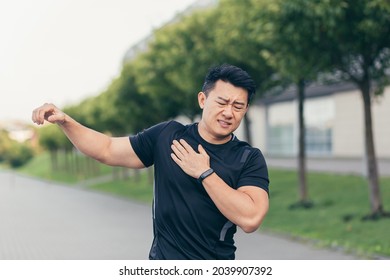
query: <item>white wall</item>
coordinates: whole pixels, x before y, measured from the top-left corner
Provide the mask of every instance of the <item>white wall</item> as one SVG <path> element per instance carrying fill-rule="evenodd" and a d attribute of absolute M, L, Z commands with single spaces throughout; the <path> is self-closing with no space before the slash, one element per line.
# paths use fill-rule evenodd
<path fill-rule="evenodd" d="M 359 158 L 363 157 L 365 153 L 364 136 L 364 119 L 363 104 L 360 91 L 354 90 L 352 91 L 340 92 L 324 97 L 316 98 L 316 103 L 320 102 L 322 98 L 328 102 L 330 97 L 334 105 L 334 120 L 332 121 L 333 131 L 332 130 L 333 143 L 332 156 L 342 158 Z M 385 91 L 384 95 L 375 99 L 372 104 L 372 111 L 374 135 L 376 154 L 378 158 L 390 158 L 390 86 Z M 262 105 L 253 105 L 249 113 L 252 121 L 253 144 L 258 147 L 265 153 L 267 153 L 266 147 L 266 108 Z M 285 108 L 279 114 L 284 114 L 283 118 L 290 118 L 295 121 L 297 117 L 294 110 L 296 103 L 295 101 L 271 104 L 279 108 Z M 236 133 L 241 136 L 242 130 Z M 269 121 L 272 116 L 267 116 Z M 245 140 L 242 136 L 241 139 Z"/>
<path fill-rule="evenodd" d="M 377 156 L 377 157 L 382 158 L 390 158 L 390 86 L 385 91 L 383 96 L 378 98 L 373 101 L 372 107 L 374 126 L 373 124 L 374 134 L 374 138 Z"/>
<path fill-rule="evenodd" d="M 364 154 L 363 108 L 362 101 L 358 91 L 352 91 L 348 92 L 338 93 L 333 94 L 335 109 L 335 121 L 333 129 L 333 156 L 338 157 L 362 157 Z"/>

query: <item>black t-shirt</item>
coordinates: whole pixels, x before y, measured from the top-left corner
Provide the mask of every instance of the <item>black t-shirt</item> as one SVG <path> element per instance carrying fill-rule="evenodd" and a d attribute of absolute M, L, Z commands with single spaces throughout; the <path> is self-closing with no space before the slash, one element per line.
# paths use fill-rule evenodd
<path fill-rule="evenodd" d="M 171 147 L 173 140 L 185 139 L 196 152 L 200 143 L 210 157 L 210 166 L 228 185 L 235 189 L 245 185 L 257 186 L 267 191 L 269 183 L 267 167 L 264 158 L 259 149 L 251 147 L 248 143 L 238 140 L 234 135 L 231 141 L 218 145 L 208 143 L 199 135 L 197 124 L 183 125 L 174 121 L 169 121 L 158 124 L 129 138 L 133 149 L 145 166 L 150 166 L 154 164 L 154 184 L 153 217 L 154 238 L 149 257 L 151 259 L 235 259 L 235 249 L 233 236 L 236 231 L 236 226 L 223 216 L 208 195 L 201 183 L 185 173 L 173 160 L 170 155 L 172 152 Z"/>

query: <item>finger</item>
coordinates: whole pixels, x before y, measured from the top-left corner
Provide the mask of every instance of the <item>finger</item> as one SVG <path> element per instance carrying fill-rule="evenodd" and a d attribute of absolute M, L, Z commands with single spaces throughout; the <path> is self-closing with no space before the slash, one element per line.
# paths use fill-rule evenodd
<path fill-rule="evenodd" d="M 32 115 L 32 121 L 35 123 L 39 124 L 40 120 L 39 119 L 39 112 L 38 114 L 39 108 L 35 108 L 37 109 L 33 110 Z"/>
<path fill-rule="evenodd" d="M 203 146 L 199 144 L 198 146 L 198 150 L 200 154 L 204 154 L 207 155 L 207 153 L 203 147 Z"/>
<path fill-rule="evenodd" d="M 44 106 L 42 106 L 38 108 L 33 111 L 33 121 L 38 124 L 43 124 L 44 122 L 44 115 L 45 109 L 44 111 Z"/>
<path fill-rule="evenodd" d="M 49 110 L 47 107 L 45 107 L 40 110 L 39 111 L 39 119 L 42 123 L 46 120 L 48 120 L 48 117 L 52 114 L 54 110 L 50 108 Z"/>
<path fill-rule="evenodd" d="M 180 159 L 175 155 L 177 154 L 171 153 L 171 157 L 178 165 L 180 163 Z"/>
<path fill-rule="evenodd" d="M 171 146 L 171 148 L 176 157 L 180 160 L 184 157 L 184 153 L 183 152 L 184 148 L 178 143 L 176 143 L 174 142 Z"/>
<path fill-rule="evenodd" d="M 173 141 L 173 146 L 178 150 L 179 150 L 181 154 L 186 155 L 184 154 L 188 154 L 188 151 L 184 148 L 182 144 L 176 140 Z"/>
<path fill-rule="evenodd" d="M 200 154 L 209 161 L 209 157 L 210 158 L 207 152 L 203 147 L 203 146 L 199 144 L 198 147 L 199 154 Z"/>
<path fill-rule="evenodd" d="M 36 115 L 36 110 L 37 109 L 33 110 L 32 114 L 32 118 L 31 116 L 33 122 L 38 124 L 38 121 Z"/>
<path fill-rule="evenodd" d="M 50 123 L 54 123 L 63 124 L 65 120 L 65 114 L 61 112 L 57 113 L 53 113 L 47 116 L 46 117 L 47 121 L 52 122 Z"/>
<path fill-rule="evenodd" d="M 184 148 L 187 152 L 192 152 L 195 150 L 183 139 L 178 140 L 180 141 L 180 143 Z"/>

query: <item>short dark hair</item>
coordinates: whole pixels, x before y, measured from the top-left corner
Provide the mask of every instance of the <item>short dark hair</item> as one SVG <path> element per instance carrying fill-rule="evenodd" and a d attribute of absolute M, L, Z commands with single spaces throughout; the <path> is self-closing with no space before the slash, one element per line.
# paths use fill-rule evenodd
<path fill-rule="evenodd" d="M 248 73 L 242 69 L 236 66 L 228 64 L 223 64 L 216 66 L 210 68 L 207 74 L 203 85 L 202 90 L 207 96 L 210 91 L 213 90 L 217 81 L 220 80 L 231 83 L 233 86 L 244 88 L 248 93 L 248 105 L 253 97 L 256 91 L 256 86 L 254 81 Z"/>

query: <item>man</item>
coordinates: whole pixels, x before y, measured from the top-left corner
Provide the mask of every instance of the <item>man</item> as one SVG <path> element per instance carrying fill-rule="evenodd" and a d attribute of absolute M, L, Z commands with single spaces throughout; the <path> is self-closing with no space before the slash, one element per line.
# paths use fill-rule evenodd
<path fill-rule="evenodd" d="M 235 259 L 235 249 L 233 237 L 238 226 L 247 233 L 255 231 L 261 224 L 269 208 L 268 191 L 269 180 L 267 168 L 264 158 L 259 149 L 252 147 L 245 142 L 238 140 L 233 133 L 238 127 L 247 110 L 251 99 L 255 92 L 254 82 L 246 71 L 234 66 L 226 64 L 209 69 L 202 90 L 198 95 L 198 102 L 202 112 L 202 117 L 198 124 L 183 125 L 175 121 L 163 122 L 130 137 L 110 137 L 83 126 L 51 104 L 46 104 L 34 110 L 32 118 L 35 123 L 43 124 L 44 120 L 58 124 L 76 148 L 88 156 L 109 165 L 133 168 L 142 168 L 154 165 L 155 173 L 154 184 L 153 217 L 154 238 L 149 255 L 149 259 Z"/>

